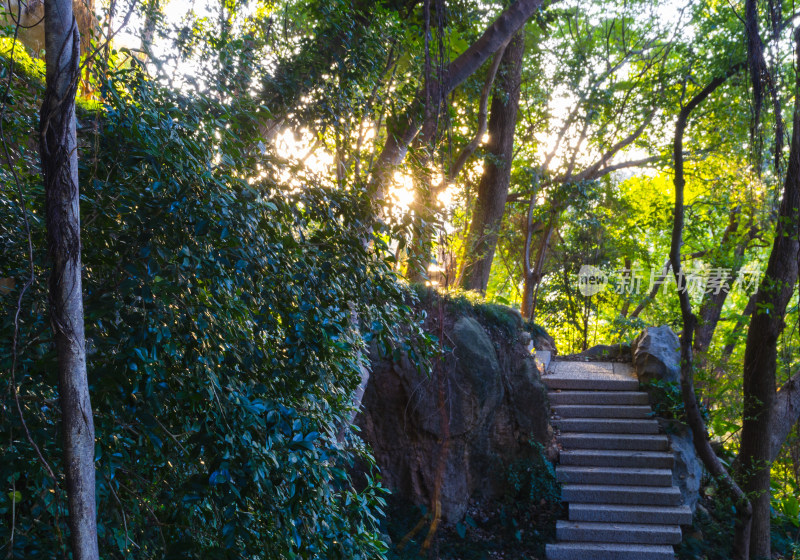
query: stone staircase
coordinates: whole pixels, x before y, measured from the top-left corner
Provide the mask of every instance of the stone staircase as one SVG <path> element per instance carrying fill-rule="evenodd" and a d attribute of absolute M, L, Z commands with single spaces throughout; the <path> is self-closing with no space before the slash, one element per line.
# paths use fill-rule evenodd
<path fill-rule="evenodd" d="M 562 449 L 557 474 L 562 484 L 562 500 L 568 504 L 568 520 L 557 523 L 557 544 L 547 545 L 547 560 L 675 560 L 673 545 L 681 543 L 681 524 L 692 524 L 691 508 L 681 504 L 681 493 L 672 483 L 673 456 L 666 436 L 659 433 L 658 422 L 652 418 L 647 394 L 639 391 L 639 384 L 630 364 L 605 362 L 553 362 L 541 378 L 548 387 L 554 426 L 559 432 L 557 439 Z"/>

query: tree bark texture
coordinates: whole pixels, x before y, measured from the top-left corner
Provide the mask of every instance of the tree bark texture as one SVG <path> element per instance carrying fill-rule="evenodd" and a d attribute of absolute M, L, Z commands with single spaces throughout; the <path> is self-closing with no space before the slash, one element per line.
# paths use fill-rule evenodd
<path fill-rule="evenodd" d="M 522 60 L 524 52 L 524 35 L 518 31 L 506 48 L 501 62 L 490 111 L 488 126 L 489 138 L 483 172 L 478 189 L 478 194 L 467 238 L 463 269 L 460 278 L 460 287 L 485 293 L 498 238 L 498 234 L 505 208 L 510 182 L 514 140 L 520 92 Z"/>
<path fill-rule="evenodd" d="M 776 397 L 776 366 L 778 338 L 784 327 L 784 316 L 796 282 L 798 273 L 798 208 L 800 204 L 800 95 L 800 75 L 796 78 L 792 137 L 788 164 L 773 245 L 766 270 L 759 287 L 746 341 L 743 372 L 743 423 L 739 461 L 745 490 L 753 501 L 754 511 L 750 558 L 770 558 L 770 467 L 772 458 L 771 437 L 773 430 L 773 408 Z M 800 61 L 800 28 L 795 31 L 796 55 Z"/>
<path fill-rule="evenodd" d="M 46 90 L 40 114 L 40 136 L 41 158 L 45 190 L 48 251 L 52 266 L 49 289 L 50 318 L 57 352 L 59 376 L 59 397 L 62 414 L 65 481 L 68 500 L 68 520 L 73 558 L 77 560 L 94 560 L 99 559 L 96 526 L 94 448 L 94 427 L 87 379 L 81 273 L 81 253 L 75 99 L 79 75 L 80 38 L 71 0 L 45 0 Z"/>

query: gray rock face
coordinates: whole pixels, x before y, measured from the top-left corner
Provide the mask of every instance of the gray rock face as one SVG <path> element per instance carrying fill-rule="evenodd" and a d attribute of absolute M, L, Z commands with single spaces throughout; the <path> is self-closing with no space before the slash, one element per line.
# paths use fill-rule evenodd
<path fill-rule="evenodd" d="M 694 514 L 699 498 L 699 493 L 703 472 L 702 464 L 696 453 L 692 439 L 692 433 L 687 429 L 679 425 L 676 432 L 667 434 L 672 452 L 675 458 L 673 470 L 673 484 L 681 491 L 682 504 L 690 507 Z"/>
<path fill-rule="evenodd" d="M 396 362 L 388 359 L 372 359 L 372 373 L 363 398 L 363 408 L 356 421 L 362 437 L 372 448 L 385 485 L 395 493 L 412 502 L 431 508 L 437 480 L 441 480 L 440 500 L 443 522 L 452 523 L 462 520 L 470 500 L 489 501 L 501 499 L 506 489 L 504 473 L 512 462 L 532 456 L 531 440 L 547 444 L 551 438 L 546 390 L 540 382 L 534 359 L 526 349 L 524 336 L 501 335 L 472 317 L 445 317 L 444 339 L 451 350 L 430 377 L 420 373 L 405 357 Z M 432 332 L 439 334 L 430 314 L 425 326 Z M 446 434 L 448 443 L 445 449 L 442 443 Z M 445 460 L 439 472 L 443 452 Z"/>
<path fill-rule="evenodd" d="M 680 343 L 676 334 L 667 325 L 658 327 L 648 327 L 636 338 L 632 345 L 633 364 L 640 382 L 645 383 L 657 380 L 679 383 L 680 379 Z"/>

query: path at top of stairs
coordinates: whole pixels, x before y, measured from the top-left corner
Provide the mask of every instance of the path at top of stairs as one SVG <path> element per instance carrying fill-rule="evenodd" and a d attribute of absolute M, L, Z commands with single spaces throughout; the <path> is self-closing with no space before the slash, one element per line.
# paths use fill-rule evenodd
<path fill-rule="evenodd" d="M 675 560 L 673 545 L 681 543 L 681 525 L 692 524 L 691 508 L 682 504 L 680 491 L 672 485 L 673 456 L 666 436 L 659 433 L 658 423 L 652 416 L 647 394 L 639 391 L 639 383 L 630 364 L 618 362 L 565 362 L 555 361 L 546 366 L 542 380 L 549 389 L 553 425 L 558 431 L 557 440 L 561 449 L 557 475 L 562 484 L 562 500 L 568 504 L 568 519 L 557 523 L 557 543 L 547 545 L 547 560 Z"/>

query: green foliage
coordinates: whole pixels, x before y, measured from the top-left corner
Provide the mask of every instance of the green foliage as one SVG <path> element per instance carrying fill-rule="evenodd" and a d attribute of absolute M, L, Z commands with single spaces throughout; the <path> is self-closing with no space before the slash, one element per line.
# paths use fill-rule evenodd
<path fill-rule="evenodd" d="M 546 458 L 543 444 L 531 440 L 530 444 L 534 452 L 533 458 L 516 462 L 508 468 L 507 481 L 510 489 L 509 498 L 515 502 L 534 504 L 543 501 L 554 503 L 559 503 L 561 491 L 553 464 Z"/>
<path fill-rule="evenodd" d="M 728 560 L 731 556 L 736 517 L 735 503 L 719 487 L 714 481 L 705 481 L 704 492 L 693 519 L 692 527 L 685 533 L 681 544 L 676 547 L 676 554 L 680 560 L 694 560 L 698 558 L 709 560 Z M 780 510 L 773 511 L 771 536 L 773 551 L 777 558 L 795 559 L 800 548 L 800 537 L 796 518 L 786 515 Z M 798 500 L 793 496 L 789 496 L 783 501 L 790 510 Z M 772 505 L 779 505 L 775 500 Z"/>
<path fill-rule="evenodd" d="M 459 314 L 477 316 L 491 328 L 497 329 L 507 337 L 515 336 L 523 322 L 521 316 L 513 309 L 505 305 L 494 303 L 488 303 L 475 292 L 459 290 L 448 291 L 446 295 L 433 288 L 419 285 L 413 285 L 413 289 L 422 304 L 430 309 L 431 303 L 441 298 L 446 300 L 448 306 Z"/>
<path fill-rule="evenodd" d="M 133 70 L 110 75 L 103 91 L 104 106 L 96 134 L 81 138 L 84 287 L 89 377 L 97 438 L 96 457 L 101 554 L 108 558 L 375 558 L 385 551 L 376 528 L 385 501 L 370 456 L 354 436 L 338 442 L 337 435 L 350 416 L 350 396 L 358 383 L 365 342 L 372 339 L 389 351 L 396 323 L 405 323 L 414 334 L 407 294 L 389 269 L 381 240 L 366 245 L 368 200 L 361 189 L 331 190 L 324 179 L 294 169 L 292 183 L 276 178 L 282 169 L 270 156 L 256 160 L 248 140 L 218 123 L 249 117 L 209 97 L 173 94 Z M 10 189 L 0 196 L 0 276 L 16 279 L 15 289 L 1 296 L 0 340 L 12 340 L 17 299 L 22 297 L 15 374 L 24 427 L 10 391 L 11 376 L 0 377 L 0 479 L 4 486 L 0 503 L 0 541 L 6 544 L 14 531 L 13 550 L 1 551 L 15 558 L 49 558 L 67 546 L 55 356 L 47 317 L 42 188 L 33 157 L 26 151 L 28 167 L 21 170 L 22 194 L 29 209 L 36 278 L 22 295 L 28 267 L 20 198 Z M 57 476 L 53 481 L 24 435 L 26 428 Z M 0 346 L 0 368 L 8 373 L 13 360 L 11 344 Z M 357 460 L 367 477 L 354 480 L 349 472 Z M 14 121 L 14 133 L 24 136 L 31 129 Z M 13 184 L 4 165 L 2 183 Z"/>
<path fill-rule="evenodd" d="M 654 379 L 644 386 L 649 394 L 654 416 L 661 418 L 677 421 L 685 425 L 687 421 L 684 402 L 679 382 L 670 382 L 659 379 Z M 701 405 L 701 412 L 706 420 L 708 416 L 707 412 Z"/>
<path fill-rule="evenodd" d="M 699 558 L 704 558 L 708 560 L 728 560 L 731 556 L 735 516 L 735 509 L 732 501 L 728 497 L 718 496 L 714 491 L 710 497 L 702 500 L 694 517 L 692 530 L 676 548 L 676 554 L 680 560 L 693 560 Z"/>

